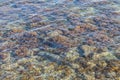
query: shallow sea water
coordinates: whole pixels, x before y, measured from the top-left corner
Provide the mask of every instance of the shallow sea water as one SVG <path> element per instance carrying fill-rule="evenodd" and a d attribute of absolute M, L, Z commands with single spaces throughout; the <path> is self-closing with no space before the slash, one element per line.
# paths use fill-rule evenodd
<path fill-rule="evenodd" d="M 0 0 L 0 80 L 120 80 L 120 0 Z"/>

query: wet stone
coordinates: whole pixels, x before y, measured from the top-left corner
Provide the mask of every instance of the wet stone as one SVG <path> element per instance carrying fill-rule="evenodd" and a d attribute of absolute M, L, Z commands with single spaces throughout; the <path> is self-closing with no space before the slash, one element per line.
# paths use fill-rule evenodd
<path fill-rule="evenodd" d="M 82 56 L 87 56 L 93 53 L 94 53 L 94 52 L 96 48 L 97 47 L 87 45 L 83 45 L 78 48 L 79 52 L 81 55 Z"/>
<path fill-rule="evenodd" d="M 120 22 L 119 18 L 120 12 L 119 0 L 38 0 L 40 1 L 32 0 L 0 0 L 0 80 L 120 80 L 120 51 L 119 47 L 120 39 Z"/>

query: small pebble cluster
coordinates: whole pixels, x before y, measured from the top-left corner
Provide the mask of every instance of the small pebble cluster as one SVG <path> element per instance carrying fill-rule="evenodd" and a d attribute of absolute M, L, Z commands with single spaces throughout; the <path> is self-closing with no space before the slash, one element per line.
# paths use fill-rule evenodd
<path fill-rule="evenodd" d="M 0 80 L 120 80 L 120 4 L 120 0 L 91 0 L 89 3 L 88 0 L 50 0 L 52 1 L 46 0 L 9 0 L 7 1 L 0 2 L 0 18 L 1 16 L 0 23 Z"/>

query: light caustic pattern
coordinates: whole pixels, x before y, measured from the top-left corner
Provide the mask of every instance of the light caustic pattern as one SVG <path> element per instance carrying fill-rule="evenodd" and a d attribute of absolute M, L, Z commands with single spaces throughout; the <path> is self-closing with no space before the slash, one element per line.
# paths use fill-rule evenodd
<path fill-rule="evenodd" d="M 120 0 L 0 0 L 0 80 L 95 80 L 99 79 L 100 80 L 120 80 Z"/>

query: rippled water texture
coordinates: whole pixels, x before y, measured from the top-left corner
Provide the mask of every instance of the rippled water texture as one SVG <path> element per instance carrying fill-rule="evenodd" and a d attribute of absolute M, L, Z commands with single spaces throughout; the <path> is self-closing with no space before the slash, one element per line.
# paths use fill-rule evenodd
<path fill-rule="evenodd" d="M 120 0 L 0 0 L 0 80 L 120 80 Z"/>

